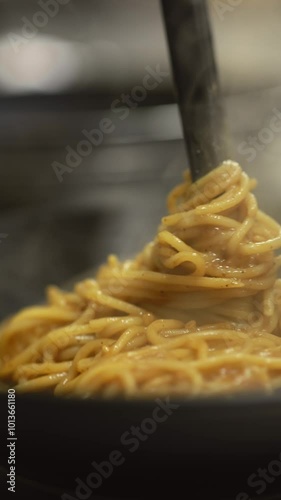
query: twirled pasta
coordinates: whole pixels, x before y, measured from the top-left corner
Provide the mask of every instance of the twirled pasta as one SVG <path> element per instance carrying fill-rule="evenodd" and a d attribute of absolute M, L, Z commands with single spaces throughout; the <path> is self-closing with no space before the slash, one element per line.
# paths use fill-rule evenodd
<path fill-rule="evenodd" d="M 281 259 L 273 252 L 281 246 L 281 228 L 275 221 L 260 211 L 255 198 L 251 191 L 257 182 L 246 175 L 238 164 L 228 161 L 192 185 L 189 173 L 185 174 L 184 182 L 173 190 L 168 197 L 169 214 L 163 218 L 155 239 L 133 260 L 122 263 L 114 256 L 110 256 L 106 265 L 101 266 L 95 279 L 91 279 L 78 283 L 72 293 L 64 292 L 55 287 L 48 288 L 48 305 L 27 308 L 5 322 L 0 329 L 0 377 L 16 386 L 18 391 L 33 391 L 50 390 L 59 395 L 147 397 L 166 394 L 183 395 L 219 393 L 254 388 L 272 389 L 281 385 L 281 280 L 276 278 Z"/>

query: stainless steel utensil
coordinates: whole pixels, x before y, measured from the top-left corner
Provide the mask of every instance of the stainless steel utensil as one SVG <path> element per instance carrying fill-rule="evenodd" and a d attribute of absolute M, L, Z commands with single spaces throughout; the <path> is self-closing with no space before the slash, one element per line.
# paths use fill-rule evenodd
<path fill-rule="evenodd" d="M 206 0 L 162 0 L 162 4 L 177 93 L 187 151 L 189 158 L 193 181 L 199 178 L 228 158 L 227 134 L 223 112 L 221 95 L 219 87 L 210 25 Z"/>

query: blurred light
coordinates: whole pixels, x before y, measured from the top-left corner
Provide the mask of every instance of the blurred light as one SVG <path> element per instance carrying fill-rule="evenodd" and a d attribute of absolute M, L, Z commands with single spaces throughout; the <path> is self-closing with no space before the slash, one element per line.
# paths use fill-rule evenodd
<path fill-rule="evenodd" d="M 38 35 L 33 39 L 27 40 L 25 44 L 21 45 L 16 52 L 7 36 L 0 38 L 0 87 L 10 93 L 43 92 L 50 92 L 59 91 L 73 85 L 78 79 L 80 72 L 80 60 L 77 53 L 78 51 L 76 43 L 66 42 L 52 36 Z"/>

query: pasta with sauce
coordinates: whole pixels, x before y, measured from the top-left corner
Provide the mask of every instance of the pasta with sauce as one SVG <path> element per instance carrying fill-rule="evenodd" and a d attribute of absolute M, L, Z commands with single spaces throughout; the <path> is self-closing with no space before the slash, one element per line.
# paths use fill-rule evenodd
<path fill-rule="evenodd" d="M 122 263 L 113 255 L 99 270 L 95 279 L 88 279 L 77 284 L 72 292 L 65 292 L 55 287 L 48 288 L 46 305 L 27 308 L 5 321 L 0 330 L 0 378 L 16 387 L 16 391 L 51 391 L 60 396 L 68 395 L 114 397 L 151 397 L 157 395 L 188 395 L 211 394 L 256 389 L 271 390 L 281 385 L 281 280 L 277 279 L 281 258 L 274 253 L 281 245 L 281 226 L 260 210 L 252 191 L 256 184 L 235 162 L 227 161 L 193 185 L 188 171 L 182 183 L 171 192 L 168 198 L 168 214 L 164 216 L 155 239 L 134 259 Z"/>

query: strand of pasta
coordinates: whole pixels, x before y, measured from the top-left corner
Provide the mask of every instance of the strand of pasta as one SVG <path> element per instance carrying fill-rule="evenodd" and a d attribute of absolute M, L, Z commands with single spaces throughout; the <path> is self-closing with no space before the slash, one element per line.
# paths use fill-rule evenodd
<path fill-rule="evenodd" d="M 186 394 L 215 393 L 258 386 L 267 389 L 281 386 L 281 281 L 276 279 L 281 262 L 281 257 L 274 256 L 274 250 L 281 247 L 281 227 L 259 209 L 252 191 L 257 181 L 248 178 L 239 165 L 228 161 L 193 184 L 188 173 L 183 183 L 172 191 L 168 198 L 169 214 L 163 217 L 156 238 L 133 260 L 122 263 L 112 255 L 95 277 L 77 284 L 73 292 L 64 292 L 56 287 L 50 287 L 47 293 L 48 305 L 28 308 L 3 323 L 0 329 L 0 377 L 13 383 L 20 392 L 47 390 L 59 395 L 82 394 L 86 396 L 101 394 L 105 397 L 165 394 Z"/>

